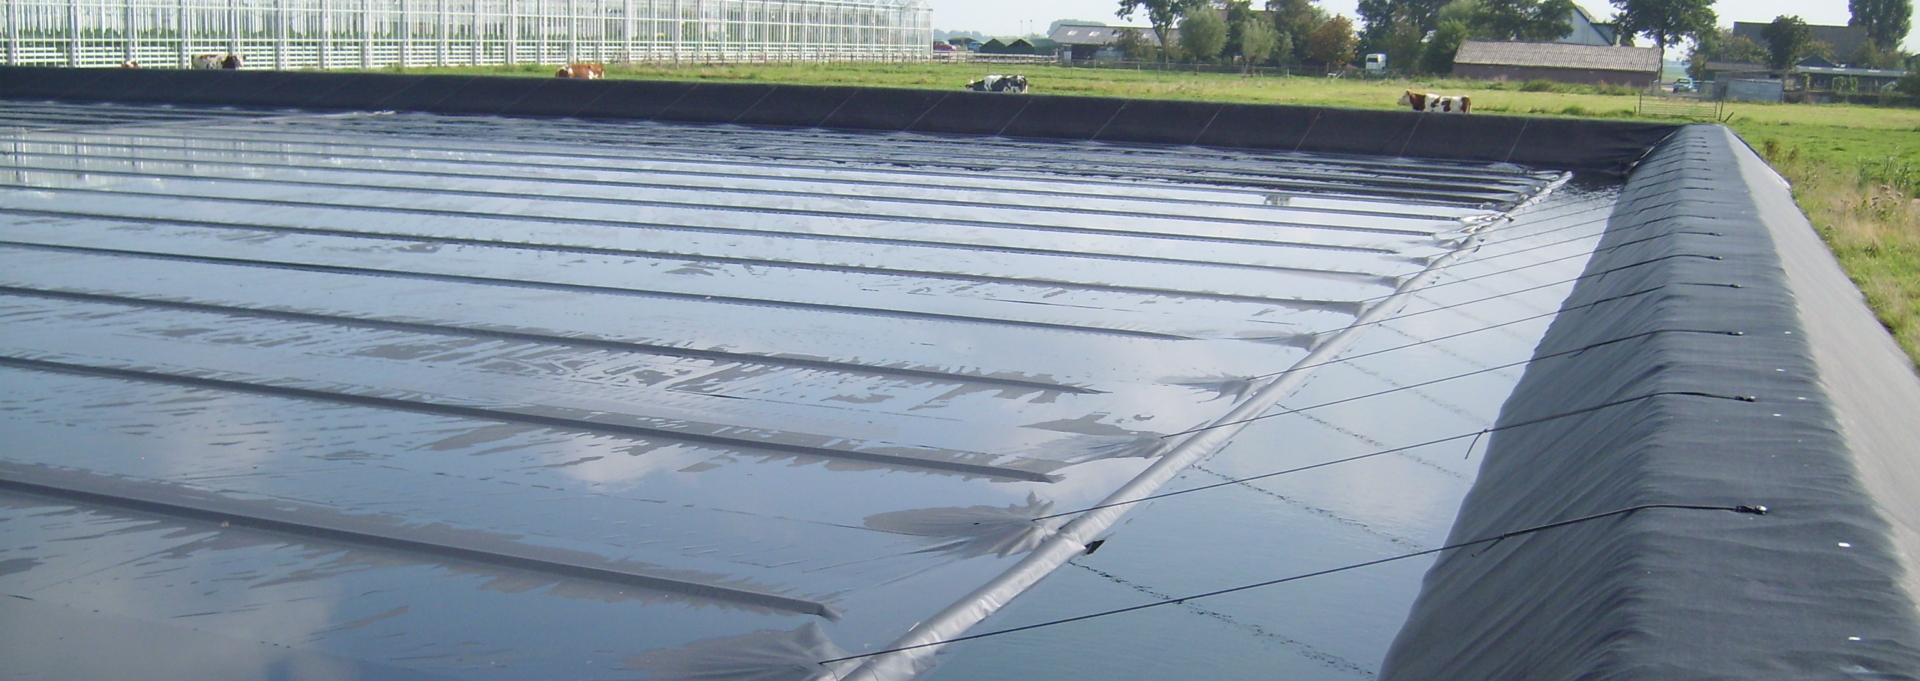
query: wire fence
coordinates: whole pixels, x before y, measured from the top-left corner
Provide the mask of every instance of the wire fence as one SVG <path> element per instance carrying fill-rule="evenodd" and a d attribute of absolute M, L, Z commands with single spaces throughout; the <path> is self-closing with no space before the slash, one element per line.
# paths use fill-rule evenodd
<path fill-rule="evenodd" d="M 5 63 L 78 67 L 116 66 L 129 59 L 146 66 L 189 67 L 195 55 L 242 55 L 249 66 L 278 68 L 358 68 L 611 62 L 912 61 L 928 59 L 932 37 L 931 8 L 922 0 L 5 0 Z"/>

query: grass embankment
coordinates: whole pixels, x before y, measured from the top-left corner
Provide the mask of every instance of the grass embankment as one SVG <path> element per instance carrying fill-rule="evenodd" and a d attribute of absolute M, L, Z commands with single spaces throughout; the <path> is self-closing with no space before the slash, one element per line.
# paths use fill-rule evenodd
<path fill-rule="evenodd" d="M 1883 129 L 1760 123 L 1740 124 L 1737 120 L 1733 127 L 1794 184 L 1794 197 L 1866 298 L 1879 318 L 1910 356 L 1920 365 L 1920 198 L 1920 129 Z"/>
<path fill-rule="evenodd" d="M 1920 366 L 1920 202 L 1920 110 L 1844 105 L 1786 105 L 1732 104 L 1730 125 L 1793 183 L 1797 201 L 1900 344 Z M 1379 81 L 1301 77 L 1246 77 L 1230 74 L 1028 65 L 932 64 L 615 65 L 607 69 L 610 78 L 743 81 L 955 89 L 990 72 L 1026 74 L 1041 93 L 1316 105 L 1391 109 L 1402 89 L 1471 94 L 1476 112 L 1610 117 L 1634 117 L 1638 95 L 1616 88 L 1445 80 Z M 505 75 L 551 76 L 553 67 L 413 69 L 409 72 L 491 73 Z"/>

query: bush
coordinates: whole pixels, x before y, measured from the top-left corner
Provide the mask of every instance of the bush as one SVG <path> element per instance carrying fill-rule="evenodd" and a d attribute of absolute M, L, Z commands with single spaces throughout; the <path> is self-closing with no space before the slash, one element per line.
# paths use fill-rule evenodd
<path fill-rule="evenodd" d="M 1528 81 L 1520 86 L 1519 90 L 1523 92 L 1553 92 L 1558 91 L 1562 88 L 1559 84 L 1549 80 L 1541 79 Z"/>

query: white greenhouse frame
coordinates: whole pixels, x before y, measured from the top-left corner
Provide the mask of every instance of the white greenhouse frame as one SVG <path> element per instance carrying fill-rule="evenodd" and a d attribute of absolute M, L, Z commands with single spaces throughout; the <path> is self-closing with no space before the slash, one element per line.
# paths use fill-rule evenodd
<path fill-rule="evenodd" d="M 115 66 L 132 59 L 144 66 L 187 67 L 194 54 L 242 54 L 249 68 L 359 68 L 608 62 L 904 61 L 929 59 L 932 36 L 931 9 L 919 0 L 5 0 L 5 64 L 83 67 Z"/>

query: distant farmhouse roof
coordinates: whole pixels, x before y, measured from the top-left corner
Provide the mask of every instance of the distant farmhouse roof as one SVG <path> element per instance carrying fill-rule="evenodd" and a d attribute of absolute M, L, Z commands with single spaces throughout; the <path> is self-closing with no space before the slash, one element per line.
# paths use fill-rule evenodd
<path fill-rule="evenodd" d="M 1865 27 L 1827 25 L 1808 25 L 1813 40 L 1827 44 L 1833 48 L 1835 57 L 1842 61 L 1851 60 L 1868 41 L 1869 37 Z M 1761 33 L 1769 24 L 1756 22 L 1734 22 L 1733 36 L 1747 38 L 1765 46 L 1767 42 Z"/>
<path fill-rule="evenodd" d="M 1604 46 L 1610 46 L 1618 43 L 1618 30 L 1614 26 L 1594 21 L 1591 15 L 1579 6 L 1575 5 L 1569 16 L 1570 32 L 1555 42 L 1559 43 Z"/>
<path fill-rule="evenodd" d="M 1601 46 L 1554 43 L 1465 41 L 1454 58 L 1456 64 L 1642 72 L 1657 72 L 1661 67 L 1659 50 L 1652 48 Z"/>
<path fill-rule="evenodd" d="M 1123 31 L 1133 28 L 1149 41 L 1155 44 L 1159 43 L 1154 29 L 1123 26 L 1095 26 L 1080 24 L 1067 24 L 1063 23 L 1055 28 L 1047 37 L 1063 45 L 1104 45 L 1113 43 Z"/>

